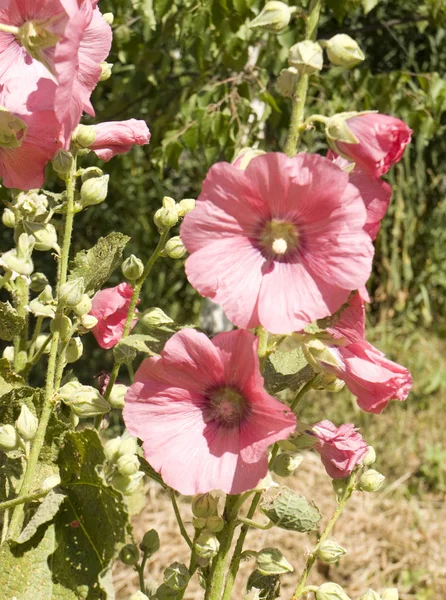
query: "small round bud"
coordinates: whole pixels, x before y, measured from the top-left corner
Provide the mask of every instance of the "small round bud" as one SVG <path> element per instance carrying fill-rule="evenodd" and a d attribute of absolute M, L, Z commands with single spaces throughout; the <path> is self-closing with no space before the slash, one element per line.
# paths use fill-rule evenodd
<path fill-rule="evenodd" d="M 182 258 L 186 255 L 187 251 L 180 237 L 181 236 L 175 236 L 167 241 L 164 249 L 167 256 L 173 259 L 178 259 Z"/>
<path fill-rule="evenodd" d="M 80 203 L 83 208 L 101 203 L 107 198 L 108 189 L 109 175 L 103 175 L 99 177 L 92 177 L 83 182 L 80 191 Z"/>
<path fill-rule="evenodd" d="M 369 446 L 368 452 L 364 458 L 363 457 L 362 463 L 363 465 L 368 467 L 375 463 L 376 459 L 376 452 L 372 446 Z"/>
<path fill-rule="evenodd" d="M 44 334 L 40 334 L 37 338 L 35 344 L 35 351 L 36 353 L 40 351 L 43 345 L 47 342 L 48 336 Z M 50 351 L 50 345 L 51 344 L 47 343 L 43 352 L 44 354 L 48 354 Z"/>
<path fill-rule="evenodd" d="M 49 283 L 47 277 L 43 273 L 37 272 L 31 275 L 30 290 L 36 293 L 42 292 Z"/>
<path fill-rule="evenodd" d="M 101 82 L 107 81 L 111 77 L 112 73 L 113 64 L 104 61 L 100 63 L 101 73 L 99 80 Z"/>
<path fill-rule="evenodd" d="M 6 452 L 14 450 L 18 448 L 20 444 L 20 440 L 17 432 L 15 428 L 11 424 L 7 424 L 0 427 L 0 450 Z"/>
<path fill-rule="evenodd" d="M 61 483 L 61 479 L 59 475 L 55 474 L 48 477 L 44 480 L 40 488 L 44 491 L 50 491 Z"/>
<path fill-rule="evenodd" d="M 214 497 L 209 493 L 205 493 L 194 496 L 192 500 L 191 506 L 194 516 L 198 517 L 202 517 L 206 518 L 217 514 L 218 498 Z"/>
<path fill-rule="evenodd" d="M 14 211 L 8 208 L 5 208 L 2 215 L 2 222 L 4 226 L 10 228 L 14 228 L 16 225 L 16 219 Z"/>
<path fill-rule="evenodd" d="M 294 454 L 283 452 L 276 456 L 272 464 L 271 469 L 275 474 L 281 477 L 286 477 L 290 475 L 299 467 L 303 460 L 303 456 L 300 454 Z"/>
<path fill-rule="evenodd" d="M 278 549 L 274 548 L 265 548 L 258 553 L 256 560 L 256 565 L 257 569 L 261 574 L 266 576 L 275 575 L 280 575 L 291 572 L 294 570 L 292 566 Z"/>
<path fill-rule="evenodd" d="M 143 471 L 139 471 L 132 476 L 127 476 L 117 473 L 112 477 L 111 484 L 119 491 L 125 495 L 129 496 L 136 492 L 139 486 L 144 475 Z"/>
<path fill-rule="evenodd" d="M 184 589 L 188 584 L 190 579 L 190 575 L 187 567 L 183 564 L 178 562 L 174 562 L 164 570 L 164 583 L 171 589 L 177 591 Z"/>
<path fill-rule="evenodd" d="M 338 560 L 348 552 L 342 547 L 334 540 L 325 540 L 319 547 L 317 554 L 317 558 L 324 562 L 328 564 L 335 564 Z"/>
<path fill-rule="evenodd" d="M 178 220 L 178 214 L 175 208 L 161 208 L 156 211 L 154 217 L 154 222 L 157 227 L 161 231 L 172 228 L 177 224 Z"/>
<path fill-rule="evenodd" d="M 385 479 L 385 476 L 373 469 L 369 469 L 360 476 L 358 484 L 358 488 L 362 491 L 369 492 L 373 492 L 378 491 L 381 487 Z"/>
<path fill-rule="evenodd" d="M 359 140 L 348 126 L 346 117 L 341 114 L 332 116 L 326 121 L 325 133 L 329 144 L 332 149 L 337 152 L 336 142 L 339 142 L 353 144 L 358 144 Z"/>
<path fill-rule="evenodd" d="M 149 597 L 145 594 L 139 590 L 135 592 L 130 596 L 129 600 L 149 600 Z"/>
<path fill-rule="evenodd" d="M 127 476 L 134 475 L 139 469 L 139 461 L 137 455 L 126 454 L 119 457 L 116 462 L 116 466 L 120 474 Z"/>
<path fill-rule="evenodd" d="M 217 515 L 213 516 L 210 516 L 206 518 L 205 523 L 205 528 L 209 531 L 213 533 L 217 533 L 221 531 L 222 530 L 224 526 L 224 522 L 223 518 Z"/>
<path fill-rule="evenodd" d="M 81 418 L 87 418 L 102 415 L 110 411 L 110 406 L 106 400 L 101 396 L 98 390 L 90 386 L 82 386 L 74 390 L 71 387 L 67 389 L 70 384 L 65 384 L 59 391 L 59 396 L 62 401 L 72 409 L 75 414 Z"/>
<path fill-rule="evenodd" d="M 76 128 L 73 133 L 71 138 L 71 142 L 80 148 L 87 148 L 96 141 L 96 132 L 94 127 L 80 124 Z"/>
<path fill-rule="evenodd" d="M 141 542 L 140 547 L 144 554 L 148 555 L 152 555 L 158 551 L 160 547 L 160 541 L 158 533 L 155 529 L 151 529 L 145 533 Z"/>
<path fill-rule="evenodd" d="M 136 438 L 133 437 L 127 434 L 122 437 L 120 442 L 119 449 L 119 455 L 121 456 L 131 454 L 136 454 L 138 446 Z"/>
<path fill-rule="evenodd" d="M 82 326 L 85 330 L 89 330 L 93 328 L 97 325 L 98 321 L 98 319 L 92 315 L 86 314 L 81 317 L 80 322 Z"/>
<path fill-rule="evenodd" d="M 197 555 L 201 557 L 210 559 L 217 555 L 220 547 L 220 544 L 218 539 L 214 533 L 204 530 L 200 534 L 196 540 L 194 545 Z"/>
<path fill-rule="evenodd" d="M 289 51 L 289 65 L 295 68 L 300 75 L 307 74 L 311 74 L 320 71 L 323 65 L 323 52 L 321 46 L 316 42 L 305 40 L 292 46 Z"/>
<path fill-rule="evenodd" d="M 120 384 L 115 384 L 112 389 L 111 393 L 108 400 L 112 408 L 118 409 L 122 409 L 125 404 L 125 396 L 127 392 L 127 386 Z"/>
<path fill-rule="evenodd" d="M 23 440 L 27 441 L 31 441 L 34 437 L 37 431 L 38 425 L 38 420 L 34 414 L 30 410 L 26 405 L 22 405 L 20 414 L 18 418 L 15 423 L 15 427 L 17 432 Z"/>
<path fill-rule="evenodd" d="M 381 600 L 399 600 L 398 588 L 387 588 L 381 592 Z"/>
<path fill-rule="evenodd" d="M 147 327 L 151 328 L 169 324 L 175 322 L 158 307 L 151 307 L 145 311 L 142 315 L 139 320 L 141 322 Z"/>
<path fill-rule="evenodd" d="M 114 14 L 111 12 L 107 12 L 109 13 L 103 13 L 102 17 L 106 22 L 107 24 L 112 25 L 114 21 Z"/>
<path fill-rule="evenodd" d="M 131 281 L 135 281 L 141 277 L 144 271 L 144 266 L 142 261 L 134 255 L 132 254 L 122 262 L 122 272 L 125 278 Z"/>
<path fill-rule="evenodd" d="M 70 175 L 73 163 L 73 157 L 71 153 L 61 149 L 57 151 L 57 152 L 52 161 L 53 167 L 56 173 L 59 175 L 61 179 L 66 180 L 68 177 Z"/>
<path fill-rule="evenodd" d="M 289 23 L 292 15 L 296 9 L 289 6 L 283 2 L 274 0 L 271 0 L 266 3 L 264 7 L 257 17 L 249 24 L 249 28 L 258 28 L 267 31 L 275 32 L 277 33 L 283 30 Z"/>
<path fill-rule="evenodd" d="M 76 315 L 80 317 L 86 315 L 91 311 L 92 307 L 92 301 L 90 297 L 86 294 L 83 294 L 80 301 L 75 305 L 73 309 Z"/>
<path fill-rule="evenodd" d="M 119 558 L 124 564 L 129 565 L 134 565 L 138 563 L 139 557 L 139 551 L 136 545 L 132 544 L 126 544 L 121 550 L 119 554 Z"/>
<path fill-rule="evenodd" d="M 378 593 L 371 589 L 368 589 L 360 598 L 359 600 L 381 600 L 381 596 Z"/>
<path fill-rule="evenodd" d="M 93 167 L 88 167 L 84 169 L 82 169 L 81 174 L 81 179 L 82 183 L 83 183 L 88 180 L 94 178 L 98 178 L 104 175 L 103 171 L 99 168 L 95 166 L 91 166 Z"/>
<path fill-rule="evenodd" d="M 196 203 L 195 199 L 183 199 L 175 206 L 177 213 L 179 217 L 183 217 L 194 209 Z"/>
<path fill-rule="evenodd" d="M 163 208 L 170 209 L 174 209 L 176 208 L 176 204 L 175 200 L 171 197 L 167 196 L 164 196 L 162 202 L 162 204 Z"/>
<path fill-rule="evenodd" d="M 277 80 L 277 85 L 280 92 L 284 97 L 292 97 L 298 80 L 298 74 L 297 70 L 293 67 L 289 67 L 282 70 Z"/>
<path fill-rule="evenodd" d="M 7 359 L 10 363 L 13 363 L 14 359 L 14 347 L 12 346 L 6 346 L 3 351 L 2 355 L 2 359 L 3 358 Z"/>
<path fill-rule="evenodd" d="M 72 323 L 70 319 L 65 315 L 63 315 L 51 321 L 50 325 L 50 329 L 51 333 L 56 333 L 54 332 L 59 331 L 60 335 L 62 341 L 68 341 L 71 334 L 72 328 Z"/>
<path fill-rule="evenodd" d="M 84 292 L 85 288 L 84 277 L 69 280 L 63 284 L 60 288 L 60 301 L 66 306 L 70 308 L 74 308 L 82 299 Z"/>
<path fill-rule="evenodd" d="M 19 253 L 15 248 L 4 253 L 0 257 L 0 265 L 4 267 L 5 270 L 10 271 L 19 275 L 28 276 L 33 272 L 34 266 L 32 261 L 30 257 L 19 256 Z"/>
<path fill-rule="evenodd" d="M 76 337 L 69 340 L 65 355 L 66 361 L 68 363 L 72 363 L 77 361 L 82 356 L 83 350 L 83 345 L 80 338 Z"/>
<path fill-rule="evenodd" d="M 330 61 L 334 65 L 349 68 L 353 67 L 366 59 L 361 49 L 356 41 L 346 34 L 341 34 L 336 35 L 323 43 Z"/>
<path fill-rule="evenodd" d="M 119 448 L 121 441 L 121 437 L 111 439 L 104 444 L 104 453 L 107 461 L 111 462 L 115 462 L 119 456 Z"/>
<path fill-rule="evenodd" d="M 348 487 L 349 483 L 349 478 L 344 478 L 342 479 L 333 479 L 332 482 L 332 486 L 338 500 L 342 499 Z"/>
<path fill-rule="evenodd" d="M 323 584 L 316 590 L 315 595 L 316 600 L 351 600 L 349 596 L 345 593 L 341 586 L 335 583 L 329 582 Z"/>
<path fill-rule="evenodd" d="M 206 527 L 207 519 L 202 517 L 193 517 L 192 519 L 192 523 L 195 529 L 203 529 Z"/>
<path fill-rule="evenodd" d="M 57 242 L 57 233 L 55 227 L 50 223 L 39 223 L 23 221 L 23 226 L 26 233 L 34 238 L 35 242 L 34 245 L 34 249 L 38 251 L 47 251 L 53 249 L 55 249 L 58 253 L 60 249 Z"/>

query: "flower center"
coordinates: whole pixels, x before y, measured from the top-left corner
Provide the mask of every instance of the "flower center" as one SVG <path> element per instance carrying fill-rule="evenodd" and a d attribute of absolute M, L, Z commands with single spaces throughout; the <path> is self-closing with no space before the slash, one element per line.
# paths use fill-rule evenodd
<path fill-rule="evenodd" d="M 210 402 L 210 420 L 215 420 L 222 426 L 230 428 L 238 426 L 246 412 L 247 407 L 245 399 L 242 394 L 235 389 L 230 387 L 223 387 L 213 391 L 209 396 Z"/>
<path fill-rule="evenodd" d="M 298 245 L 299 238 L 296 226 L 292 223 L 273 219 L 266 224 L 263 229 L 260 236 L 260 242 L 263 249 L 268 257 L 275 258 L 285 257 L 295 250 Z"/>
<path fill-rule="evenodd" d="M 33 20 L 27 21 L 19 28 L 17 36 L 22 46 L 24 47 L 31 57 L 41 62 L 53 73 L 53 67 L 48 61 L 44 51 L 55 46 L 59 40 L 59 36 L 55 34 L 50 30 L 49 26 L 53 24 L 55 18 L 43 21 Z"/>
<path fill-rule="evenodd" d="M 3 107 L 0 106 L 0 147 L 7 148 L 16 148 L 21 146 L 24 138 L 27 127 L 24 121 L 12 114 Z"/>

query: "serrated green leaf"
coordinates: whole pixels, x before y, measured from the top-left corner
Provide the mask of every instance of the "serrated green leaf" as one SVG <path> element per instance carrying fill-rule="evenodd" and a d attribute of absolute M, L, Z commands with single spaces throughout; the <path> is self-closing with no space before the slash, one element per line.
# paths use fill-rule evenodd
<path fill-rule="evenodd" d="M 3 357 L 0 361 L 0 398 L 5 394 L 9 392 L 14 388 L 21 387 L 25 386 L 25 382 L 22 377 L 21 377 L 14 372 L 8 360 Z"/>
<path fill-rule="evenodd" d="M 118 232 L 113 232 L 105 237 L 99 238 L 98 242 L 90 249 L 78 252 L 70 266 L 69 280 L 83 277 L 85 285 L 85 292 L 91 295 L 101 288 L 121 262 L 123 250 L 130 239 L 129 237 Z"/>
<path fill-rule="evenodd" d="M 252 596 L 247 596 L 256 600 L 274 600 L 280 597 L 280 577 L 276 575 L 264 575 L 257 570 L 255 570 L 250 575 L 247 582 L 247 591 L 253 592 Z"/>
<path fill-rule="evenodd" d="M 270 356 L 265 366 L 264 377 L 266 390 L 273 395 L 285 389 L 298 390 L 301 386 L 314 377 L 314 371 L 308 364 L 303 354 L 302 349 L 298 347 L 289 352 L 277 351 Z"/>
<path fill-rule="evenodd" d="M 289 488 L 284 486 L 275 497 L 264 502 L 259 509 L 277 526 L 283 529 L 301 532 L 306 532 L 315 530 L 320 519 L 321 515 L 318 509 L 314 503 L 310 503 L 304 498 Z"/>
<path fill-rule="evenodd" d="M 12 341 L 16 335 L 19 335 L 25 324 L 25 320 L 24 317 L 20 316 L 15 308 L 8 302 L 0 302 L 0 339 L 8 341 Z"/>
<path fill-rule="evenodd" d="M 24 385 L 21 387 L 14 387 L 0 397 L 0 423 L 5 424 L 13 424 L 19 416 L 22 405 L 26 405 L 34 415 L 38 415 L 38 410 L 35 409 L 40 403 L 41 390 Z"/>
<path fill-rule="evenodd" d="M 29 541 L 36 533 L 38 528 L 42 525 L 52 520 L 55 517 L 66 495 L 51 491 L 44 499 L 17 539 L 18 544 L 22 544 Z"/>

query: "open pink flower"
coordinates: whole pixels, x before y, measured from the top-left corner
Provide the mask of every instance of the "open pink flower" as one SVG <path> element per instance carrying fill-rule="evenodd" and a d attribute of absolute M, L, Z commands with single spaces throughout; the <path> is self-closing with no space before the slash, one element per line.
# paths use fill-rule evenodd
<path fill-rule="evenodd" d="M 194 210 L 186 216 L 181 228 L 181 237 L 190 255 L 186 262 L 186 274 L 191 284 L 203 295 L 222 305 L 227 317 L 238 327 L 251 328 L 260 324 L 273 333 L 285 333 L 300 330 L 308 323 L 332 314 L 347 300 L 350 291 L 364 285 L 370 274 L 374 246 L 363 228 L 367 217 L 364 203 L 356 187 L 350 184 L 348 174 L 322 156 L 301 153 L 292 158 L 280 153 L 266 153 L 251 160 L 244 171 L 227 163 L 218 163 L 210 169 Z"/>
<path fill-rule="evenodd" d="M 268 472 L 267 448 L 277 440 L 287 438 L 295 429 L 295 417 L 286 406 L 265 392 L 257 356 L 257 338 L 252 334 L 243 330 L 220 333 L 210 341 L 204 334 L 191 329 L 184 329 L 170 337 L 160 357 L 146 359 L 136 373 L 135 381 L 126 394 L 123 416 L 128 430 L 143 441 L 144 455 L 153 468 L 160 473 L 168 485 L 184 494 L 190 495 L 220 489 L 228 493 L 237 494 L 252 489 Z"/>
<path fill-rule="evenodd" d="M 92 308 L 89 314 L 95 317 L 98 321 L 97 325 L 91 330 L 101 348 L 107 349 L 111 348 L 119 342 L 122 336 L 133 292 L 133 288 L 127 283 L 124 282 L 115 287 L 103 289 L 96 293 L 92 300 Z M 137 320 L 136 318 L 133 323 L 132 327 L 136 324 Z"/>
<path fill-rule="evenodd" d="M 316 451 L 320 454 L 322 462 L 329 476 L 335 479 L 344 478 L 350 475 L 353 470 L 362 460 L 368 452 L 369 449 L 367 444 L 353 424 L 344 424 L 338 427 L 328 420 L 323 420 L 312 427 L 311 432 L 318 440 L 314 447 Z"/>
<path fill-rule="evenodd" d="M 355 163 L 359 168 L 375 177 L 379 177 L 386 173 L 395 163 L 399 162 L 403 155 L 406 146 L 410 142 L 412 131 L 404 122 L 394 117 L 377 113 L 367 113 L 351 117 L 346 120 L 348 126 L 360 143 L 352 144 L 338 141 L 333 144 L 333 150 Z"/>
<path fill-rule="evenodd" d="M 3 109 L 0 113 L 0 176 L 5 187 L 26 190 L 42 187 L 44 179 L 44 171 L 46 163 L 52 159 L 55 153 L 61 146 L 59 140 L 60 126 L 53 110 L 45 110 L 52 82 L 48 80 L 41 79 L 37 90 L 34 95 L 39 100 L 37 109 L 30 111 L 27 105 L 27 82 L 22 80 L 11 80 L 0 86 L 0 105 Z"/>
<path fill-rule="evenodd" d="M 149 143 L 151 135 L 149 130 L 145 122 L 141 120 L 129 119 L 131 120 L 112 122 L 105 122 L 92 126 L 96 135 L 96 139 L 89 147 L 100 158 L 106 162 L 116 155 L 125 153 L 131 150 L 133 145 L 143 145 Z"/>

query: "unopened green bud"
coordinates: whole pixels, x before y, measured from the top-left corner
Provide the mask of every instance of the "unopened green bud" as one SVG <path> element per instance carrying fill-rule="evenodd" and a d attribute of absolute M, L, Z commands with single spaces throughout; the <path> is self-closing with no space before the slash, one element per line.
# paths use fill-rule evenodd
<path fill-rule="evenodd" d="M 289 23 L 292 15 L 297 10 L 293 7 L 290 7 L 284 2 L 273 0 L 267 2 L 262 10 L 259 14 L 249 25 L 250 28 L 259 28 L 263 30 L 274 32 L 279 32 L 285 28 Z"/>
<path fill-rule="evenodd" d="M 38 316 L 54 318 L 56 310 L 56 306 L 52 305 L 53 301 L 52 292 L 51 286 L 47 285 L 37 298 L 33 299 L 29 304 L 29 310 L 36 316 Z"/>
<path fill-rule="evenodd" d="M 223 518 L 217 515 L 213 516 L 210 516 L 206 518 L 205 523 L 205 528 L 209 531 L 213 533 L 217 533 L 221 531 L 222 530 L 224 526 L 224 522 Z"/>
<path fill-rule="evenodd" d="M 378 491 L 381 487 L 385 479 L 385 476 L 373 469 L 369 469 L 360 476 L 358 484 L 358 488 L 363 491 L 368 492 L 373 492 Z"/>
<path fill-rule="evenodd" d="M 305 74 L 311 74 L 320 71 L 323 65 L 323 52 L 321 46 L 317 43 L 309 40 L 305 40 L 292 46 L 289 51 L 289 65 L 295 68 L 300 75 Z"/>
<path fill-rule="evenodd" d="M 106 400 L 100 395 L 99 391 L 91 386 L 82 386 L 73 393 L 70 391 L 67 397 L 65 386 L 63 386 L 59 392 L 59 396 L 63 402 L 71 408 L 75 414 L 81 418 L 87 418 L 102 415 L 110 411 L 110 406 Z"/>
<path fill-rule="evenodd" d="M 18 448 L 20 444 L 20 440 L 17 432 L 13 425 L 8 424 L 0 427 L 0 450 L 6 452 L 14 450 Z"/>
<path fill-rule="evenodd" d="M 336 142 L 341 142 L 351 144 L 358 144 L 359 140 L 347 125 L 347 121 L 345 117 L 340 114 L 329 118 L 326 124 L 325 131 L 328 142 L 333 150 L 336 151 Z"/>
<path fill-rule="evenodd" d="M 14 211 L 8 208 L 5 208 L 2 215 L 2 222 L 4 226 L 10 228 L 14 228 L 16 225 L 16 219 Z"/>
<path fill-rule="evenodd" d="M 192 511 L 195 517 L 202 517 L 206 518 L 217 514 L 218 502 L 218 498 L 214 497 L 209 493 L 200 494 L 193 497 L 191 505 Z"/>
<path fill-rule="evenodd" d="M 139 560 L 139 550 L 135 544 L 126 544 L 121 550 L 119 554 L 119 558 L 124 564 L 129 565 L 136 565 Z"/>
<path fill-rule="evenodd" d="M 336 356 L 329 348 L 329 347 L 320 340 L 314 339 L 316 340 L 311 340 L 303 344 L 302 347 L 305 357 L 308 362 L 315 371 L 319 372 L 331 367 L 338 368 L 342 365 Z"/>
<path fill-rule="evenodd" d="M 186 248 L 181 240 L 180 236 L 175 236 L 170 238 L 166 244 L 164 250 L 168 257 L 175 259 L 179 259 L 184 257 L 187 252 Z"/>
<path fill-rule="evenodd" d="M 43 273 L 37 272 L 31 275 L 30 290 L 36 293 L 42 292 L 49 283 L 48 278 Z"/>
<path fill-rule="evenodd" d="M 149 600 L 149 597 L 145 594 L 139 590 L 135 592 L 130 596 L 129 600 Z"/>
<path fill-rule="evenodd" d="M 102 170 L 98 167 L 94 166 L 90 167 L 88 167 L 84 169 L 82 169 L 81 179 L 82 183 L 83 183 L 89 179 L 102 177 L 104 174 Z"/>
<path fill-rule="evenodd" d="M 14 359 L 14 347 L 12 346 L 6 346 L 3 351 L 2 355 L 2 359 L 3 358 L 7 359 L 10 363 L 13 363 Z"/>
<path fill-rule="evenodd" d="M 113 64 L 104 61 L 100 63 L 101 73 L 99 80 L 101 82 L 107 81 L 110 77 L 111 77 L 112 73 Z"/>
<path fill-rule="evenodd" d="M 272 464 L 271 469 L 275 474 L 281 477 L 286 477 L 290 475 L 299 467 L 303 460 L 303 456 L 300 454 L 294 454 L 283 452 L 275 457 Z"/>
<path fill-rule="evenodd" d="M 161 309 L 157 307 L 151 307 L 145 311 L 139 320 L 141 322 L 147 327 L 151 328 L 169 324 L 175 322 Z"/>
<path fill-rule="evenodd" d="M 298 73 L 296 68 L 292 67 L 287 68 L 282 70 L 277 80 L 277 85 L 280 92 L 284 97 L 292 97 L 298 80 Z"/>
<path fill-rule="evenodd" d="M 111 462 L 115 462 L 119 456 L 119 447 L 121 442 L 121 438 L 117 437 L 109 440 L 104 445 L 104 453 L 107 461 Z"/>
<path fill-rule="evenodd" d="M 18 433 L 23 440 L 27 441 L 31 441 L 34 437 L 37 431 L 38 425 L 38 420 L 34 414 L 30 410 L 26 405 L 22 405 L 20 414 L 18 418 L 15 423 L 15 427 Z"/>
<path fill-rule="evenodd" d="M 203 529 L 206 527 L 207 519 L 202 517 L 193 517 L 192 519 L 192 523 L 195 529 Z"/>
<path fill-rule="evenodd" d="M 23 221 L 23 226 L 27 234 L 32 235 L 35 241 L 34 249 L 38 251 L 47 251 L 54 248 L 58 253 L 60 250 L 57 240 L 57 233 L 55 227 L 50 223 L 40 223 Z"/>
<path fill-rule="evenodd" d="M 130 476 L 126 476 L 116 472 L 111 481 L 112 485 L 118 490 L 122 492 L 124 495 L 129 496 L 136 492 L 139 487 L 141 482 L 144 475 L 143 471 L 137 471 L 136 473 Z"/>
<path fill-rule="evenodd" d="M 131 454 L 135 454 L 138 448 L 137 439 L 125 433 L 121 439 L 119 447 L 119 455 L 121 456 Z"/>
<path fill-rule="evenodd" d="M 137 455 L 126 454 L 121 456 L 117 459 L 116 464 L 119 473 L 126 476 L 130 476 L 135 474 L 139 469 L 139 461 Z"/>
<path fill-rule="evenodd" d="M 84 329 L 89 330 L 93 328 L 97 325 L 98 321 L 98 319 L 92 315 L 86 314 L 81 317 L 80 321 L 81 325 Z"/>
<path fill-rule="evenodd" d="M 177 211 L 177 213 L 179 217 L 183 217 L 194 209 L 196 203 L 195 199 L 187 198 L 189 199 L 184 199 L 179 202 L 175 207 Z"/>
<path fill-rule="evenodd" d="M 56 172 L 63 180 L 67 179 L 71 172 L 72 167 L 73 163 L 73 157 L 71 153 L 61 149 L 62 150 L 58 150 L 52 161 L 53 167 Z"/>
<path fill-rule="evenodd" d="M 376 453 L 373 447 L 369 445 L 368 452 L 362 461 L 363 465 L 368 467 L 375 463 L 376 459 Z"/>
<path fill-rule="evenodd" d="M 57 473 L 46 478 L 43 482 L 40 488 L 44 491 L 50 491 L 61 483 L 61 479 L 59 475 Z"/>
<path fill-rule="evenodd" d="M 176 204 L 175 200 L 171 197 L 167 196 L 164 196 L 162 200 L 162 204 L 163 208 L 170 209 L 174 209 L 176 208 Z"/>
<path fill-rule="evenodd" d="M 324 540 L 319 547 L 317 553 L 317 557 L 322 561 L 329 564 L 333 564 L 337 562 L 341 557 L 345 555 L 347 551 L 342 547 L 334 540 Z"/>
<path fill-rule="evenodd" d="M 387 588 L 381 592 L 381 600 L 399 600 L 398 588 Z"/>
<path fill-rule="evenodd" d="M 341 586 L 335 583 L 329 582 L 323 584 L 316 590 L 315 595 L 316 600 L 351 600 L 349 596 L 345 593 Z"/>
<path fill-rule="evenodd" d="M 114 21 L 114 14 L 111 12 L 107 12 L 109 13 L 103 13 L 102 17 L 106 22 L 107 24 L 112 25 Z"/>
<path fill-rule="evenodd" d="M 66 361 L 68 363 L 72 363 L 77 361 L 82 356 L 83 350 L 83 345 L 80 338 L 76 337 L 69 340 L 65 355 Z"/>
<path fill-rule="evenodd" d="M 20 275 L 27 276 L 31 275 L 34 268 L 33 262 L 30 257 L 26 257 L 20 256 L 16 249 L 12 249 L 4 253 L 0 257 L 0 265 L 4 267 L 7 270 L 11 271 Z"/>
<path fill-rule="evenodd" d="M 330 61 L 334 65 L 349 68 L 353 67 L 366 59 L 361 49 L 356 41 L 346 34 L 341 34 L 336 35 L 323 43 Z"/>
<path fill-rule="evenodd" d="M 278 549 L 274 548 L 265 548 L 258 553 L 256 560 L 256 565 L 257 569 L 261 574 L 266 576 L 275 575 L 280 575 L 291 572 L 294 570 L 292 566 Z"/>
<path fill-rule="evenodd" d="M 171 589 L 177 591 L 184 589 L 188 585 L 190 578 L 189 569 L 183 564 L 178 562 L 174 562 L 164 570 L 164 583 Z"/>
<path fill-rule="evenodd" d="M 157 552 L 160 547 L 160 541 L 158 533 L 155 529 L 151 529 L 144 534 L 142 541 L 140 545 L 141 550 L 147 555 L 150 556 Z"/>
<path fill-rule="evenodd" d="M 35 351 L 36 353 L 40 351 L 43 345 L 46 343 L 45 348 L 43 352 L 44 354 L 48 354 L 50 350 L 50 345 L 51 344 L 47 343 L 48 335 L 44 334 L 42 334 L 37 337 L 35 344 Z"/>
<path fill-rule="evenodd" d="M 91 311 L 92 307 L 92 301 L 90 297 L 86 294 L 83 294 L 80 300 L 73 308 L 74 311 L 77 316 L 81 317 L 87 314 Z"/>
<path fill-rule="evenodd" d="M 371 589 L 368 589 L 360 598 L 359 600 L 381 600 L 380 594 Z"/>
<path fill-rule="evenodd" d="M 93 177 L 84 181 L 81 187 L 80 194 L 80 202 L 82 207 L 84 208 L 88 206 L 100 204 L 106 199 L 108 191 L 109 174 L 98 177 Z"/>
<path fill-rule="evenodd" d="M 68 307 L 73 308 L 81 301 L 85 290 L 85 286 L 84 277 L 69 280 L 63 284 L 60 288 L 60 292 L 59 297 L 62 304 Z"/>
<path fill-rule="evenodd" d="M 220 547 L 220 544 L 218 539 L 214 533 L 205 530 L 200 533 L 194 545 L 197 555 L 203 558 L 212 558 L 217 555 Z"/>
<path fill-rule="evenodd" d="M 96 133 L 94 127 L 80 124 L 76 128 L 73 133 L 71 138 L 72 144 L 74 144 L 80 148 L 87 148 L 96 141 Z"/>
<path fill-rule="evenodd" d="M 131 281 L 135 281 L 141 277 L 144 271 L 144 266 L 142 261 L 133 254 L 123 261 L 122 266 L 122 272 L 125 278 Z"/>
<path fill-rule="evenodd" d="M 342 479 L 333 479 L 332 482 L 332 486 L 338 500 L 342 499 L 348 487 L 350 482 L 349 478 L 344 478 Z"/>
<path fill-rule="evenodd" d="M 115 384 L 112 389 L 111 393 L 108 400 L 112 408 L 121 409 L 125 406 L 125 397 L 128 388 L 123 384 Z"/>
<path fill-rule="evenodd" d="M 154 222 L 157 227 L 161 231 L 172 228 L 177 224 L 178 220 L 178 214 L 175 208 L 161 208 L 156 211 L 154 217 Z"/>
<path fill-rule="evenodd" d="M 63 316 L 58 317 L 51 321 L 50 325 L 50 329 L 51 333 L 59 332 L 62 341 L 68 341 L 71 334 L 72 328 L 72 323 L 70 319 L 65 315 L 61 315 Z"/>

